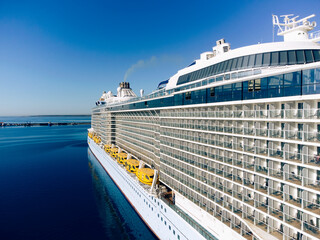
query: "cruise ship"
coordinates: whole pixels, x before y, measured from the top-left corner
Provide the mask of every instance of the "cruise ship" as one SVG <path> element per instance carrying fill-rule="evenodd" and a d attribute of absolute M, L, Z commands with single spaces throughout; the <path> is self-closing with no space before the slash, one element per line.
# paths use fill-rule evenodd
<path fill-rule="evenodd" d="M 291 15 L 278 16 L 272 15 L 273 24 L 278 30 L 277 34 L 283 41 L 252 45 L 231 50 L 230 45 L 221 38 L 210 51 L 202 53 L 198 59 L 158 85 L 157 89 L 148 95 L 137 96 L 132 90 L 128 82 L 121 82 L 116 95 L 105 91 L 92 110 L 92 125 L 88 132 L 89 148 L 141 218 L 159 239 L 203 239 L 218 240 L 230 239 L 275 240 L 312 240 L 320 238 L 320 46 L 320 31 L 315 32 L 316 23 L 310 20 L 314 15 L 303 18 Z"/>

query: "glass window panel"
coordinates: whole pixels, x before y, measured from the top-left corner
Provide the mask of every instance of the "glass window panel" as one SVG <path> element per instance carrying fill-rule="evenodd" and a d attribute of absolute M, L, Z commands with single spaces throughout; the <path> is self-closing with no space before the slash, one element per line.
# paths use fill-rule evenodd
<path fill-rule="evenodd" d="M 200 70 L 199 74 L 199 78 L 203 78 L 204 74 L 204 69 L 200 69 L 199 72 Z"/>
<path fill-rule="evenodd" d="M 239 57 L 238 60 L 236 69 L 240 69 L 241 65 L 242 65 L 243 57 Z"/>
<path fill-rule="evenodd" d="M 213 65 L 209 67 L 209 69 L 208 76 L 212 76 L 214 66 Z"/>
<path fill-rule="evenodd" d="M 200 71 L 198 69 L 195 73 L 195 79 L 199 79 L 199 77 Z"/>
<path fill-rule="evenodd" d="M 255 82 L 254 90 L 256 91 L 260 91 L 261 89 L 261 79 L 256 79 Z"/>
<path fill-rule="evenodd" d="M 311 69 L 307 70 L 303 70 L 302 81 L 302 85 L 306 85 L 311 84 L 320 83 L 320 69 Z"/>
<path fill-rule="evenodd" d="M 242 88 L 242 83 L 240 82 L 236 83 L 233 84 L 233 89 L 238 89 L 238 90 Z"/>
<path fill-rule="evenodd" d="M 232 62 L 231 71 L 234 71 L 236 69 L 238 58 L 234 58 Z"/>
<path fill-rule="evenodd" d="M 226 72 L 230 71 L 232 62 L 232 60 L 228 60 L 227 66 L 225 70 Z"/>
<path fill-rule="evenodd" d="M 216 74 L 219 74 L 221 71 L 220 72 L 222 64 L 223 63 L 218 63 L 217 65 L 217 69 Z"/>
<path fill-rule="evenodd" d="M 221 73 L 224 73 L 226 68 L 227 62 L 228 61 L 224 61 L 222 64 L 221 71 Z"/>
<path fill-rule="evenodd" d="M 302 93 L 303 95 L 310 94 L 319 94 L 320 92 L 320 84 L 312 84 L 310 85 L 306 85 L 302 87 Z"/>
<path fill-rule="evenodd" d="M 275 66 L 279 65 L 279 52 L 272 52 L 271 55 L 271 66 Z"/>
<path fill-rule="evenodd" d="M 270 57 L 271 59 L 270 55 L 272 54 L 268 53 L 263 53 L 263 60 L 262 65 L 265 66 L 269 66 L 270 64 Z"/>
<path fill-rule="evenodd" d="M 254 80 L 249 80 L 248 83 L 248 91 L 251 92 L 254 90 Z"/>
<path fill-rule="evenodd" d="M 211 88 L 210 89 L 210 97 L 214 97 L 215 95 L 215 88 L 213 87 Z"/>
<path fill-rule="evenodd" d="M 256 55 L 251 55 L 249 56 L 248 67 L 251 68 L 254 66 L 255 58 Z"/>
<path fill-rule="evenodd" d="M 248 64 L 249 56 L 244 56 L 242 64 L 242 67 L 241 68 L 243 69 L 248 67 Z"/>
<path fill-rule="evenodd" d="M 316 61 L 320 61 L 320 50 L 313 50 L 314 60 Z"/>
<path fill-rule="evenodd" d="M 278 64 L 283 65 L 287 65 L 288 63 L 288 54 L 287 53 L 289 52 L 285 51 L 281 51 L 283 52 L 280 52 L 280 63 Z"/>
<path fill-rule="evenodd" d="M 304 52 L 303 50 L 297 50 L 296 53 L 297 59 L 297 63 L 300 64 L 304 64 L 305 63 L 305 59 Z"/>
<path fill-rule="evenodd" d="M 292 86 L 290 87 L 284 87 L 283 92 L 283 96 L 294 96 L 301 95 L 301 86 Z"/>
<path fill-rule="evenodd" d="M 213 64 L 212 75 L 215 75 L 217 70 L 217 64 L 215 64 L 214 66 Z"/>
<path fill-rule="evenodd" d="M 267 77 L 262 79 L 261 80 L 261 86 L 262 90 L 264 90 L 268 88 L 268 78 Z"/>
<path fill-rule="evenodd" d="M 194 79 L 194 72 L 192 72 L 191 75 L 190 80 L 193 81 Z"/>
<path fill-rule="evenodd" d="M 232 84 L 228 84 L 223 86 L 223 90 L 224 92 L 229 91 L 233 90 L 232 89 Z"/>
<path fill-rule="evenodd" d="M 270 87 L 273 88 L 278 87 L 283 85 L 283 75 L 276 75 L 278 76 L 274 76 L 268 77 L 268 85 L 270 89 Z"/>
<path fill-rule="evenodd" d="M 296 59 L 296 51 L 288 51 L 288 64 L 291 65 L 296 64 L 297 60 Z"/>
<path fill-rule="evenodd" d="M 310 63 L 314 61 L 313 60 L 312 50 L 305 50 L 305 53 L 306 63 Z"/>
<path fill-rule="evenodd" d="M 204 77 L 206 77 L 210 76 L 211 66 L 207 66 L 209 67 L 206 67 L 206 76 Z"/>
<path fill-rule="evenodd" d="M 203 74 L 202 78 L 203 78 L 207 77 L 208 69 L 209 68 L 203 68 Z"/>
<path fill-rule="evenodd" d="M 285 87 L 286 86 L 292 86 L 301 85 L 301 76 L 300 72 L 292 72 L 294 73 L 290 73 L 284 74 L 283 80 L 284 82 Z"/>
<path fill-rule="evenodd" d="M 254 66 L 257 67 L 261 67 L 262 65 L 262 55 L 263 57 L 262 53 L 260 54 L 258 54 L 256 55 L 255 64 Z"/>

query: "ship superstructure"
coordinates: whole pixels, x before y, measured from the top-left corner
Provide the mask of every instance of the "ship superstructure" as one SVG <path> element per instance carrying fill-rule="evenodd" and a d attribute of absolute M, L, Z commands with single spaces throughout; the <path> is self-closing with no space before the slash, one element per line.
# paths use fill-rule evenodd
<path fill-rule="evenodd" d="M 212 50 L 201 54 L 199 59 L 178 72 L 167 81 L 161 82 L 157 90 L 144 97 L 136 97 L 127 83 L 121 83 L 117 97 L 105 93 L 92 111 L 92 128 L 90 132 L 101 138 L 101 143 L 95 143 L 89 139 L 92 149 L 104 144 L 110 144 L 140 161 L 139 169 L 145 166 L 154 170 L 155 175 L 153 183 L 142 188 L 153 199 L 159 199 L 188 223 L 190 227 L 204 238 L 211 239 L 295 239 L 308 240 L 320 238 L 320 55 L 320 32 L 309 33 L 317 24 L 309 21 L 314 15 L 299 20 L 291 15 L 285 15 L 281 24 L 277 16 L 273 16 L 273 24 L 279 28 L 278 36 L 284 36 L 284 41 L 253 45 L 232 50 L 222 38 Z M 163 227 L 163 231 L 171 232 L 167 239 L 177 239 L 178 235 L 157 216 L 152 215 Z M 167 194 L 171 196 L 170 205 L 163 200 Z M 130 173 L 137 184 L 141 185 L 133 173 Z M 185 231 L 183 238 L 191 239 Z M 123 97 L 119 92 L 128 92 Z M 181 221 L 180 217 L 170 221 Z M 123 189 L 129 186 L 118 186 Z M 162 212 L 164 218 L 166 213 Z"/>

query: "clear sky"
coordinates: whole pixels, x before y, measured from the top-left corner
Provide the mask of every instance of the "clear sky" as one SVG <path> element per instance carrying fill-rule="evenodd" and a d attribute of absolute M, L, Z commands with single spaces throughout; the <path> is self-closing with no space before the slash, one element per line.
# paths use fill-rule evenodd
<path fill-rule="evenodd" d="M 320 0 L 293 1 L 271 0 L 243 1 L 239 0 L 219 1 L 212 0 L 182 1 L 166 0 L 156 1 L 152 0 L 82 1 L 57 0 L 53 1 L 10 1 L 0 0 L 0 115 L 75 114 L 88 114 L 103 90 L 116 92 L 116 88 L 126 75 L 133 89 L 137 94 L 142 87 L 148 93 L 155 89 L 159 82 L 166 79 L 199 57 L 200 52 L 210 51 L 216 40 L 224 38 L 231 44 L 231 48 L 241 47 L 246 45 L 272 41 L 272 14 L 295 14 L 304 17 L 313 13 L 317 15 L 314 19 L 320 25 Z"/>

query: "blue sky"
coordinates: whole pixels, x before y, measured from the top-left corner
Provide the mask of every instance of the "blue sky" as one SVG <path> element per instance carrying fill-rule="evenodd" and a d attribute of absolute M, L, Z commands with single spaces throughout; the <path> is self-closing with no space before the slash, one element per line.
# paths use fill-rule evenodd
<path fill-rule="evenodd" d="M 217 39 L 224 38 L 231 43 L 231 49 L 261 42 L 272 42 L 272 14 L 295 14 L 304 17 L 314 13 L 318 16 L 314 18 L 320 25 L 320 0 L 296 1 L 212 1 L 167 1 L 120 1 L 6 1 L 0 0 L 0 115 L 75 114 L 88 114 L 103 90 L 115 92 L 119 82 L 123 81 L 126 72 L 140 61 L 145 62 L 128 74 L 127 80 L 137 94 L 142 87 L 148 93 L 155 89 L 159 82 L 168 78 L 197 58 L 201 52 L 210 50 Z"/>

